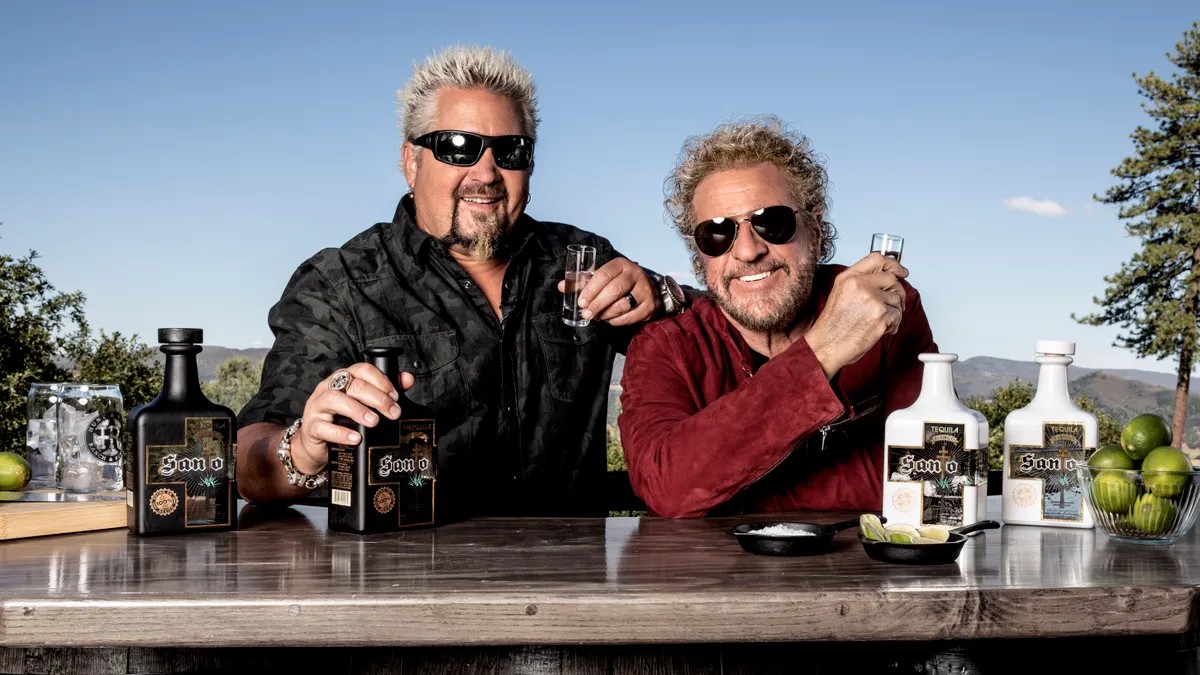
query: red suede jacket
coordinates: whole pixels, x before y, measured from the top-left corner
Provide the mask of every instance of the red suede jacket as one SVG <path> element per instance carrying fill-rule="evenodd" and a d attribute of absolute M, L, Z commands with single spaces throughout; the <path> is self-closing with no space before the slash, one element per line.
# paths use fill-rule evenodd
<path fill-rule="evenodd" d="M 857 362 L 845 367 L 829 381 L 809 345 L 801 339 L 754 372 L 749 345 L 710 298 L 703 298 L 679 316 L 645 325 L 628 348 L 622 383 L 620 430 L 632 487 L 654 514 L 673 517 L 696 517 L 735 512 L 766 512 L 808 509 L 879 510 L 882 498 L 884 422 L 888 413 L 909 406 L 918 396 L 923 372 L 917 355 L 937 351 L 918 293 L 905 282 L 906 308 L 899 332 L 880 341 Z M 819 312 L 823 310 L 834 278 L 846 268 L 839 266 L 819 266 L 814 283 Z"/>

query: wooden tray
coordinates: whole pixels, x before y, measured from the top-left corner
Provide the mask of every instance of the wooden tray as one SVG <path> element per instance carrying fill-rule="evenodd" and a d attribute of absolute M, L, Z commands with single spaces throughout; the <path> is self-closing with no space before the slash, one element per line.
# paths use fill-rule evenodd
<path fill-rule="evenodd" d="M 7 540 L 50 535 L 126 527 L 126 501 L 52 502 L 18 502 L 0 503 L 0 540 Z"/>

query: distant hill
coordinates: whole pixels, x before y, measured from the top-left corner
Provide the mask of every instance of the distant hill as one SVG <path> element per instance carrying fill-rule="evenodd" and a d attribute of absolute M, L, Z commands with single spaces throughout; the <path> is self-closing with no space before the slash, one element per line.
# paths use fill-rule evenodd
<path fill-rule="evenodd" d="M 975 395 L 986 396 L 996 388 L 1019 378 L 1023 380 L 1036 382 L 1039 366 L 1032 361 L 1017 361 L 992 357 L 980 356 L 963 360 L 954 365 L 955 384 L 961 396 L 966 397 Z M 1171 373 L 1125 369 L 1091 369 L 1072 365 L 1069 370 L 1069 377 L 1073 382 L 1100 372 L 1120 379 L 1138 382 L 1153 386 L 1174 390 L 1176 383 L 1176 375 Z"/>
<path fill-rule="evenodd" d="M 235 349 L 218 346 L 211 346 L 205 345 L 202 352 L 197 356 L 197 365 L 201 381 L 206 382 L 215 379 L 218 366 L 231 359 L 238 357 L 246 357 L 255 362 L 262 360 L 269 350 L 265 348 Z M 165 355 L 156 349 L 154 359 L 161 364 L 165 360 Z"/>

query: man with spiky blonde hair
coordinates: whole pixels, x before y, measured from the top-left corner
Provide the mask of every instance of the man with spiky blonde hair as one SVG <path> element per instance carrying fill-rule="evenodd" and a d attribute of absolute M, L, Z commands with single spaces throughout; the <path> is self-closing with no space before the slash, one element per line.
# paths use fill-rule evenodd
<path fill-rule="evenodd" d="M 623 373 L 621 436 L 631 483 L 653 512 L 671 517 L 692 517 L 740 511 L 763 512 L 805 509 L 880 509 L 882 497 L 884 419 L 890 411 L 910 405 L 919 393 L 921 371 L 918 354 L 937 350 L 918 295 L 905 280 L 909 272 L 896 261 L 874 253 L 848 268 L 825 264 L 834 252 L 834 229 L 827 219 L 826 172 L 804 136 L 790 131 L 776 118 L 767 117 L 721 126 L 710 135 L 689 139 L 667 183 L 666 207 L 692 255 L 697 278 L 705 280 L 711 297 L 698 299 L 683 314 L 645 326 L 631 343 Z"/>
<path fill-rule="evenodd" d="M 329 444 L 357 445 L 358 433 L 334 422 L 337 415 L 367 427 L 400 416 L 397 387 L 435 413 L 438 433 L 438 515 L 601 514 L 597 490 L 606 472 L 606 400 L 614 354 L 628 343 L 630 326 L 683 308 L 677 285 L 621 257 L 604 238 L 567 225 L 535 220 L 526 214 L 539 119 L 533 78 L 507 53 L 480 47 L 452 47 L 419 63 L 399 96 L 403 137 L 401 168 L 410 190 L 398 205 L 392 222 L 374 225 L 339 248 L 322 251 L 299 267 L 268 318 L 276 339 L 266 359 L 260 391 L 239 414 L 238 479 L 242 497 L 255 502 L 296 500 L 327 483 Z M 595 247 L 598 270 L 581 292 L 580 305 L 588 326 L 572 328 L 561 320 L 566 247 L 575 243 Z M 373 345 L 402 348 L 400 383 L 391 382 L 362 359 L 362 349 Z"/>

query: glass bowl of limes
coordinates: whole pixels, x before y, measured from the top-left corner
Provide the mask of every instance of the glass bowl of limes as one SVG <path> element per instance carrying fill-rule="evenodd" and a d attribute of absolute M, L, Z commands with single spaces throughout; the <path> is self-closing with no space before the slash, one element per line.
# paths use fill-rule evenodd
<path fill-rule="evenodd" d="M 1200 512 L 1200 473 L 1193 470 L 1191 458 L 1181 450 L 1169 445 L 1170 433 L 1161 417 L 1147 415 L 1136 418 L 1125 428 L 1120 445 L 1108 445 L 1096 451 L 1085 465 L 1076 468 L 1081 488 L 1098 527 L 1113 539 L 1127 542 L 1157 544 L 1170 544 L 1190 530 Z"/>

